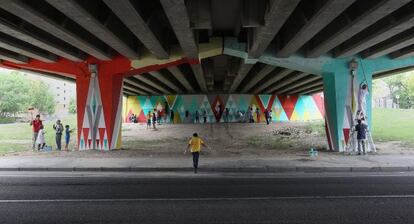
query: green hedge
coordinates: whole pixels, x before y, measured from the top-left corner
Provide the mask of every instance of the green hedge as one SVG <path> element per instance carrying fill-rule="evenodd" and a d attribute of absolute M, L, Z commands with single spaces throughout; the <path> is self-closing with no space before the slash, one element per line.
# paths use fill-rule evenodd
<path fill-rule="evenodd" d="M 16 118 L 14 117 L 0 117 L 0 124 L 5 124 L 12 123 L 16 122 Z"/>

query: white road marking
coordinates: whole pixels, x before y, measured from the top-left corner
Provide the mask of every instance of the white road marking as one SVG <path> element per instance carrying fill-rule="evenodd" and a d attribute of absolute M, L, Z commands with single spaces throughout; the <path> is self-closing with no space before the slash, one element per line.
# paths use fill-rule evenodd
<path fill-rule="evenodd" d="M 303 200 L 326 199 L 371 199 L 410 198 L 414 198 L 414 195 L 356 195 L 354 196 L 350 195 L 348 196 L 303 196 L 269 197 L 241 197 L 219 198 L 147 198 L 125 199 L 20 199 L 0 200 L 0 203 L 75 203 L 85 203 L 108 202 L 141 202 L 164 201 L 243 201 L 266 200 Z"/>

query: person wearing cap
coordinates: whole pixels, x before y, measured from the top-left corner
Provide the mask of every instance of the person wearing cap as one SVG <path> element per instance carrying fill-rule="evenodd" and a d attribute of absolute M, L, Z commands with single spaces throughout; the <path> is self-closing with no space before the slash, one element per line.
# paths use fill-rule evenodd
<path fill-rule="evenodd" d="M 63 126 L 60 120 L 57 120 L 56 124 L 53 125 L 53 128 L 56 132 L 56 140 L 57 150 L 61 150 L 61 146 L 62 134 L 64 130 Z"/>
<path fill-rule="evenodd" d="M 33 128 L 33 133 L 32 138 L 33 144 L 32 149 L 34 150 L 36 146 L 36 141 L 38 137 L 38 134 L 40 130 L 40 128 L 43 124 L 42 123 L 42 119 L 41 121 L 40 116 L 41 115 L 37 114 L 34 120 L 32 116 L 32 120 L 30 122 L 30 126 L 34 127 Z"/>

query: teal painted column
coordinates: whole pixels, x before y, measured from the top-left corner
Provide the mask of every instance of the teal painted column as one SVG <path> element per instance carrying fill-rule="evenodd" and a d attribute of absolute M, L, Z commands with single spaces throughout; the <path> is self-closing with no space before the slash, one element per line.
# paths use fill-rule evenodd
<path fill-rule="evenodd" d="M 326 66 L 323 73 L 325 113 L 327 128 L 326 132 L 330 149 L 336 151 L 342 151 L 345 149 L 346 145 L 344 130 L 351 128 L 349 124 L 343 122 L 347 120 L 351 122 L 353 118 L 349 117 L 346 112 L 347 103 L 352 106 L 352 97 L 356 104 L 358 101 L 358 94 L 361 82 L 365 80 L 370 91 L 366 99 L 366 114 L 368 117 L 368 123 L 371 127 L 372 103 L 372 95 L 371 91 L 372 87 L 372 72 L 369 66 L 358 63 L 358 67 L 355 72 L 355 76 L 356 80 L 354 84 L 353 92 L 351 92 L 352 82 L 351 70 L 349 67 L 350 60 L 336 60 Z M 346 120 L 345 116 L 348 116 Z"/>

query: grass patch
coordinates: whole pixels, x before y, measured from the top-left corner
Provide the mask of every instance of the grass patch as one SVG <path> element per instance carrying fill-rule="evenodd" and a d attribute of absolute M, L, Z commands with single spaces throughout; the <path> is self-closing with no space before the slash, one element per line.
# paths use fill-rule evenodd
<path fill-rule="evenodd" d="M 31 150 L 32 128 L 28 123 L 13 123 L 11 124 L 6 124 L 0 125 L 0 154 L 4 154 L 10 152 Z M 43 121 L 43 126 L 44 124 L 46 133 L 45 135 L 45 140 L 47 145 L 51 145 L 54 149 L 56 148 L 55 139 L 55 132 L 53 129 L 53 125 L 55 122 L 55 120 L 51 120 L 49 121 Z M 76 119 L 76 115 L 71 115 L 61 120 L 64 125 L 70 125 L 70 128 L 76 130 L 77 124 Z M 77 132 L 71 134 L 71 148 L 76 147 L 76 140 Z M 21 143 L 7 143 L 11 140 L 25 140 L 30 143 L 19 144 Z M 62 147 L 64 143 L 64 135 L 63 133 L 62 142 Z"/>
<path fill-rule="evenodd" d="M 7 124 L 16 122 L 16 118 L 12 117 L 0 117 L 0 124 Z"/>
<path fill-rule="evenodd" d="M 320 121 L 316 121 L 318 122 L 313 122 L 307 123 L 304 127 L 306 133 L 316 133 L 320 136 L 325 136 L 325 129 L 324 122 Z"/>
<path fill-rule="evenodd" d="M 271 150 L 285 149 L 289 149 L 294 148 L 295 144 L 294 143 L 290 138 L 278 136 L 251 136 L 247 138 L 247 144 L 251 145 L 252 146 L 263 148 Z"/>
<path fill-rule="evenodd" d="M 414 109 L 391 109 L 373 108 L 372 127 L 372 135 L 375 141 L 401 141 L 405 145 L 410 146 L 414 146 Z"/>

